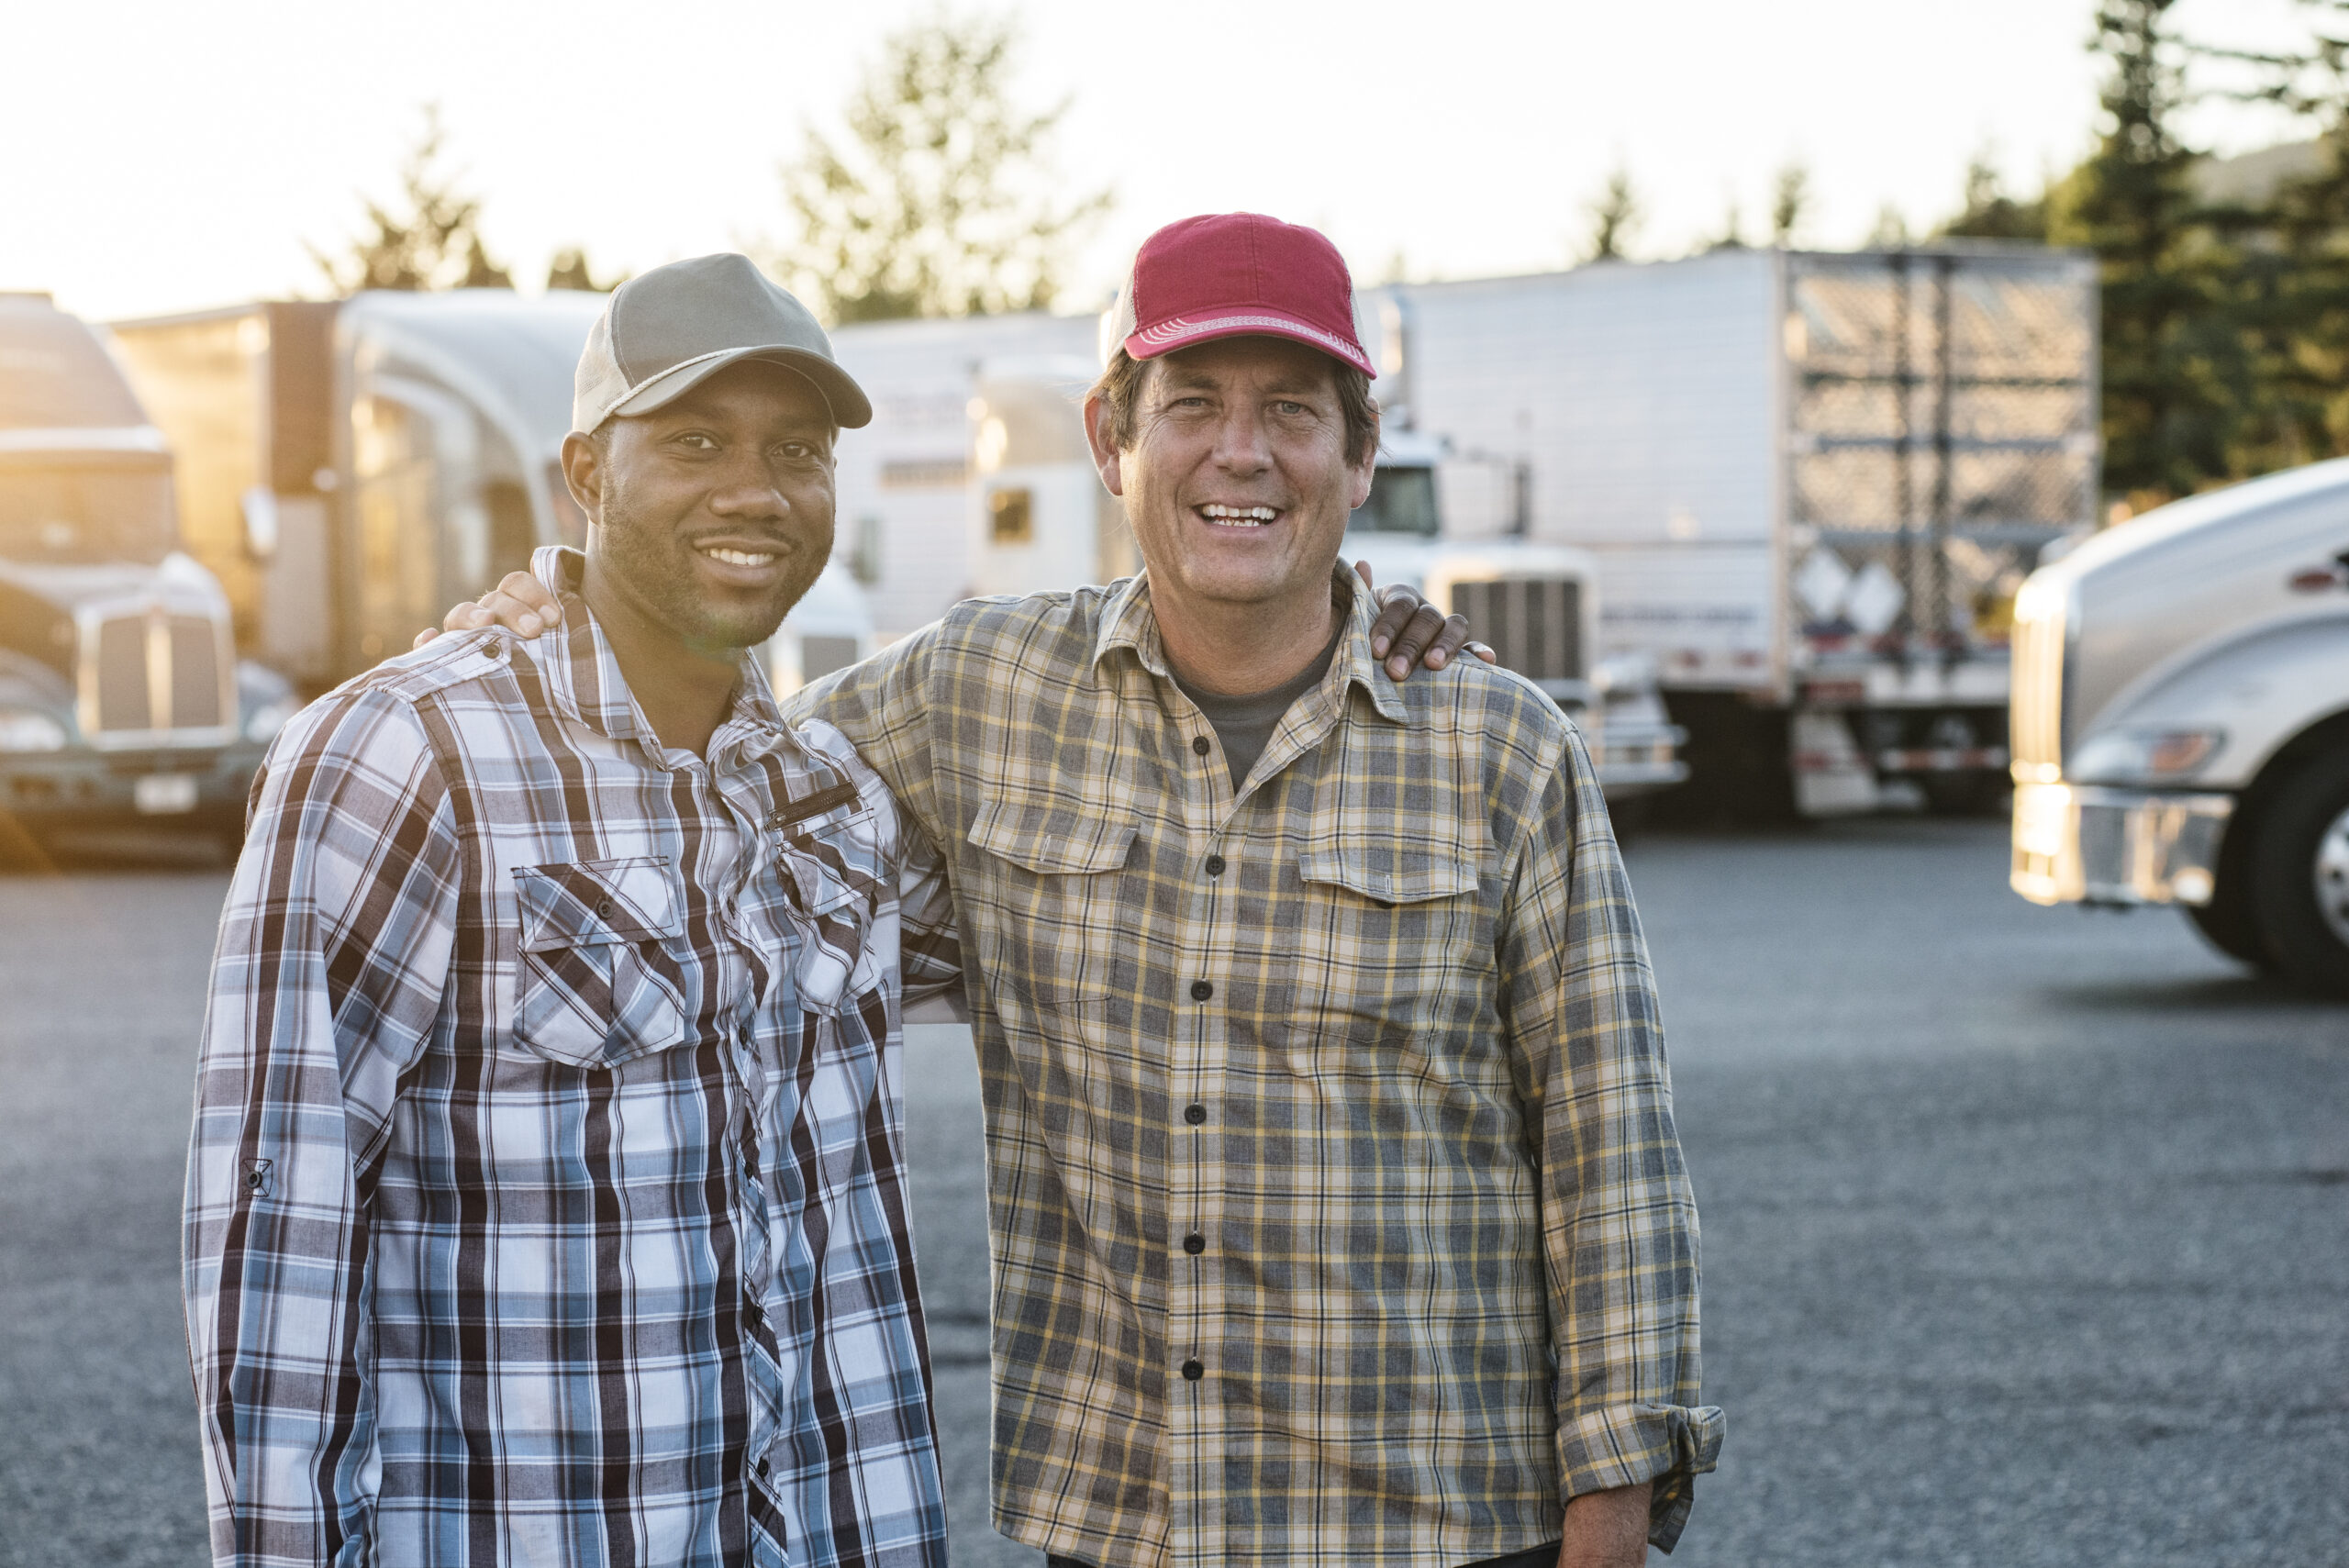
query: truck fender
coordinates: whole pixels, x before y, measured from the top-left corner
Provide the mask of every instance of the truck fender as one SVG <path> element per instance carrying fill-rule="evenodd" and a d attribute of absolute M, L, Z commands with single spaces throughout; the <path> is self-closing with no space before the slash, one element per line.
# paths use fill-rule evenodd
<path fill-rule="evenodd" d="M 2193 778 L 2196 787 L 2240 789 L 2249 784 L 2285 746 L 2330 716 L 2349 713 L 2349 606 L 2340 606 L 2283 622 L 2272 621 L 2195 650 L 2189 658 L 2151 670 L 2107 706 L 2081 738 L 2117 728 L 2219 728 L 2226 740 L 2211 763 Z"/>

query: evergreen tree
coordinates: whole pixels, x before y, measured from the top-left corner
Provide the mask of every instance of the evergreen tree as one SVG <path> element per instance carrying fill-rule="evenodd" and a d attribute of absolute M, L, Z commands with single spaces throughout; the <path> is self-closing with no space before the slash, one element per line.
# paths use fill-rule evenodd
<path fill-rule="evenodd" d="M 1800 161 L 1791 161 L 1781 168 L 1775 179 L 1771 209 L 1771 244 L 1782 249 L 1791 245 L 1810 206 L 1809 171 Z"/>
<path fill-rule="evenodd" d="M 811 128 L 801 160 L 785 170 L 785 197 L 801 228 L 798 239 L 773 260 L 777 272 L 837 322 L 1048 308 L 1058 294 L 1069 243 L 1111 206 L 1108 190 L 1057 203 L 1044 151 L 1068 105 L 1030 116 L 1012 105 L 1009 91 L 1017 37 L 1008 19 L 941 14 L 891 35 L 846 109 L 847 141 L 837 143 Z"/>
<path fill-rule="evenodd" d="M 608 293 L 629 279 L 629 275 L 626 271 L 600 282 L 596 278 L 584 248 L 572 245 L 557 251 L 551 260 L 545 287 L 550 290 Z"/>
<path fill-rule="evenodd" d="M 1963 209 L 1938 230 L 1943 236 L 2020 241 L 2045 242 L 2049 235 L 2046 195 L 2026 202 L 2007 195 L 1987 149 L 1972 159 L 1965 176 Z"/>
<path fill-rule="evenodd" d="M 2255 473 L 2349 451 L 2349 0 L 2302 0 L 2319 17 L 2305 49 L 2282 53 L 2207 49 L 2201 52 L 2254 70 L 2252 87 L 2229 95 L 2268 102 L 2316 129 L 2312 172 L 2280 179 L 2270 190 L 2247 192 L 2207 216 L 2230 244 L 2229 315 L 2242 336 L 2243 396 L 2230 440 L 2230 467 L 2238 474 Z"/>
<path fill-rule="evenodd" d="M 1600 195 L 1588 204 L 1589 238 L 1582 259 L 1590 261 L 1625 259 L 1631 240 L 1643 217 L 1642 206 L 1637 195 L 1627 166 L 1619 161 Z"/>
<path fill-rule="evenodd" d="M 2049 227 L 2052 240 L 2091 248 L 2100 260 L 2105 478 L 2108 488 L 2153 499 L 2187 494 L 2228 474 L 2229 394 L 2242 384 L 2238 338 L 2221 307 L 2223 263 L 2192 195 L 2189 171 L 2195 156 L 2175 135 L 2174 117 L 2187 101 L 2182 48 L 2170 31 L 2168 14 L 2177 0 L 2101 0 L 2090 47 L 2109 64 L 2101 101 L 2107 122 L 2094 152 L 2062 187 Z"/>
<path fill-rule="evenodd" d="M 400 193 L 395 207 L 362 197 L 373 233 L 351 241 L 341 258 L 331 257 L 310 246 L 311 255 L 338 294 L 346 295 L 364 289 L 417 291 L 454 287 L 512 287 L 509 272 L 489 257 L 478 230 L 480 202 L 461 193 L 455 176 L 441 166 L 446 137 L 437 105 L 427 105 L 421 135 L 403 162 L 399 172 Z"/>

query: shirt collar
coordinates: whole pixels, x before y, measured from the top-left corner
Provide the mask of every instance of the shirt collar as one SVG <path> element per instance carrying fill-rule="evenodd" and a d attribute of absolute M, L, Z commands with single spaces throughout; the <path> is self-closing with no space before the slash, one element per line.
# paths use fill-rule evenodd
<path fill-rule="evenodd" d="M 1346 623 L 1331 663 L 1339 691 L 1350 684 L 1359 686 L 1381 717 L 1396 723 L 1406 722 L 1407 711 L 1400 691 L 1370 652 L 1369 635 L 1376 607 L 1369 590 L 1341 561 L 1333 567 L 1332 579 L 1347 607 Z M 1093 661 L 1096 667 L 1115 650 L 1127 649 L 1153 674 L 1170 679 L 1160 632 L 1151 606 L 1146 568 L 1119 586 L 1104 605 Z"/>
<path fill-rule="evenodd" d="M 559 654 L 551 649 L 539 662 L 555 711 L 613 740 L 637 740 L 657 756 L 662 753 L 662 744 L 630 694 L 607 639 L 583 595 L 584 554 L 569 547 L 550 545 L 533 551 L 531 573 L 555 594 L 562 606 Z M 740 722 L 752 728 L 753 740 L 789 734 L 759 660 L 747 650 L 738 659 L 738 680 L 728 724 Z"/>

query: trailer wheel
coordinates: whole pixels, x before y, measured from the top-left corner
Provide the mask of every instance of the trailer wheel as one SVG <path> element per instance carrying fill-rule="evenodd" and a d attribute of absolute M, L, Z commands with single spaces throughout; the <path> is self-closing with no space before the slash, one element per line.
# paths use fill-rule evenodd
<path fill-rule="evenodd" d="M 2294 984 L 2323 995 L 2349 997 L 2349 749 L 2335 749 L 2310 759 L 2282 782 L 2262 814 L 2252 843 L 2250 905 L 2262 948 L 2276 970 Z"/>

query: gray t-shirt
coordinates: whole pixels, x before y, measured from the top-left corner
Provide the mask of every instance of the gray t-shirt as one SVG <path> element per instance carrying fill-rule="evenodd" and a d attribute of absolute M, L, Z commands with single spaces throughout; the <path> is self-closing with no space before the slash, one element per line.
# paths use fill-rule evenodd
<path fill-rule="evenodd" d="M 1176 684 L 1199 708 L 1216 732 L 1227 761 L 1235 792 L 1243 784 L 1290 706 L 1322 680 L 1347 626 L 1342 619 L 1330 639 L 1308 666 L 1289 681 L 1262 693 L 1234 695 L 1218 693 L 1174 677 Z"/>

